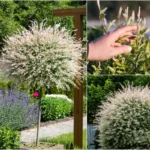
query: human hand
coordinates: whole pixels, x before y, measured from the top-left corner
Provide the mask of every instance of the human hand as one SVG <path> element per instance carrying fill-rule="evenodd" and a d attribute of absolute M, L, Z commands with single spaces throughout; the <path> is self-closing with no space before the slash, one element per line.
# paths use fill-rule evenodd
<path fill-rule="evenodd" d="M 88 56 L 87 56 L 89 61 L 103 61 L 114 57 L 115 56 L 126 53 L 130 52 L 132 50 L 132 46 L 122 45 L 116 41 L 120 40 L 118 39 L 125 37 L 124 40 L 127 42 L 131 42 L 134 40 L 132 39 L 131 39 L 127 36 L 132 36 L 134 37 L 132 32 L 137 30 L 138 28 L 138 26 L 124 26 L 126 27 L 122 27 L 101 37 L 95 40 L 90 42 L 88 46 L 89 48 L 88 52 Z"/>

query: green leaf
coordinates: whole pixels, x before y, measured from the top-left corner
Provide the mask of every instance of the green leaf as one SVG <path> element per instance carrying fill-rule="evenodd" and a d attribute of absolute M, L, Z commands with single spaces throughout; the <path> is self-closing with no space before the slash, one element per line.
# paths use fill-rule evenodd
<path fill-rule="evenodd" d="M 108 69 L 113 73 L 115 73 L 115 69 L 110 66 L 107 66 Z"/>
<path fill-rule="evenodd" d="M 114 20 L 110 22 L 108 26 L 108 29 L 109 31 L 112 26 L 117 26 L 115 24 L 116 20 Z"/>

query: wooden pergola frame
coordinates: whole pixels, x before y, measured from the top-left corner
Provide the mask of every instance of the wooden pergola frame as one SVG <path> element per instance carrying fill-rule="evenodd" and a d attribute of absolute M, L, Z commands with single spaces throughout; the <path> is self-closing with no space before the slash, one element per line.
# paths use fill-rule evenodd
<path fill-rule="evenodd" d="M 81 148 L 82 148 L 83 142 L 83 84 L 81 84 L 78 86 L 79 87 L 74 89 L 74 146 Z M 53 13 L 54 16 L 64 17 L 65 16 L 73 16 L 74 18 L 74 27 L 75 31 L 77 29 L 75 36 L 76 40 L 83 39 L 83 16 L 87 15 L 86 14 L 86 8 L 73 8 L 71 9 L 62 9 L 54 10 Z"/>

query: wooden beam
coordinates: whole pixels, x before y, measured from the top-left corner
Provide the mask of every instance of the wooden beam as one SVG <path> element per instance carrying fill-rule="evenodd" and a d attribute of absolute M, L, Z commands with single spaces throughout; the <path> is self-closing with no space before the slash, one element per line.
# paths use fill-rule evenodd
<path fill-rule="evenodd" d="M 54 16 L 74 16 L 78 14 L 79 15 L 86 15 L 86 9 L 84 8 L 75 8 L 73 9 L 62 9 L 54 10 L 53 13 Z"/>
<path fill-rule="evenodd" d="M 78 88 L 75 88 L 74 91 L 74 145 L 80 148 L 82 148 L 83 142 L 83 84 L 78 85 Z M 74 18 L 74 26 L 75 30 L 78 30 L 75 32 L 76 40 L 83 39 L 83 16 L 78 14 L 76 14 Z M 75 83 L 76 85 L 76 80 Z"/>
<path fill-rule="evenodd" d="M 83 84 L 78 85 L 78 88 L 75 88 L 74 91 L 74 146 L 75 146 L 82 149 L 83 141 Z M 86 8 L 76 8 L 72 9 L 64 9 L 54 10 L 53 13 L 54 16 L 74 16 L 74 29 L 76 30 L 75 35 L 76 40 L 83 39 L 83 16 L 86 15 Z M 76 80 L 75 83 L 76 84 L 77 84 Z"/>

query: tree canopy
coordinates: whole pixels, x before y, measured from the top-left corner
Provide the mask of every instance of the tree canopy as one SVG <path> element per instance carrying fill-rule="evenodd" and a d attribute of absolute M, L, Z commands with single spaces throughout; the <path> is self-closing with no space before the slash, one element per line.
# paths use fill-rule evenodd
<path fill-rule="evenodd" d="M 84 1 L 74 1 L 70 0 L 62 1 L 33 1 L 29 0 L 25 1 L 15 1 L 12 0 L 8 1 L 0 1 L 0 48 L 1 50 L 4 43 L 4 38 L 11 35 L 17 31 L 17 29 L 22 29 L 20 28 L 24 27 L 28 29 L 31 24 L 31 20 L 32 21 L 36 20 L 38 23 L 42 22 L 43 19 L 47 19 L 47 25 L 51 25 L 52 26 L 59 23 L 62 26 L 64 26 L 71 31 L 73 30 L 73 18 L 71 17 L 54 17 L 53 14 L 53 10 L 58 9 L 66 8 L 85 7 L 86 2 Z"/>

